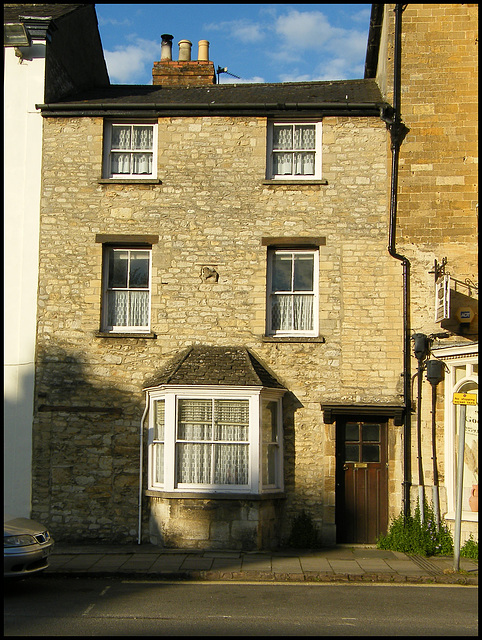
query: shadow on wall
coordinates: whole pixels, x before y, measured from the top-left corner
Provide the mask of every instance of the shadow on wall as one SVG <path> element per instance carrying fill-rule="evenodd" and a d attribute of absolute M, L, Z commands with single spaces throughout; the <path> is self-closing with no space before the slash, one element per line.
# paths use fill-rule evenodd
<path fill-rule="evenodd" d="M 117 364 L 92 365 L 81 353 L 75 353 L 62 345 L 53 343 L 48 350 L 39 352 L 37 368 L 36 397 L 33 431 L 32 482 L 32 516 L 47 525 L 58 541 L 77 543 L 115 543 L 124 544 L 137 542 L 139 494 L 139 428 L 145 405 L 144 395 L 135 382 L 129 390 L 125 382 L 125 370 Z M 263 548 L 286 546 L 290 538 L 296 517 L 305 512 L 313 522 L 321 523 L 325 499 L 320 490 L 319 503 L 314 507 L 307 504 L 298 487 L 303 485 L 303 478 L 295 478 L 295 412 L 303 406 L 293 394 L 287 393 L 284 400 L 284 468 L 286 497 L 267 516 L 268 523 L 258 540 Z M 142 496 L 142 542 L 149 542 L 150 501 Z M 219 513 L 219 508 L 213 509 L 213 500 L 205 500 L 205 507 L 198 503 L 197 510 L 203 521 Z M 147 485 L 147 426 L 144 427 L 143 476 L 143 492 Z M 321 544 L 321 529 L 318 525 L 318 544 Z M 277 539 L 274 545 L 268 540 L 272 535 Z M 175 509 L 183 508 L 181 499 Z M 274 511 L 277 522 L 273 523 Z"/>
<path fill-rule="evenodd" d="M 90 365 L 81 354 L 75 354 L 57 344 L 53 344 L 48 351 L 39 351 L 37 369 L 35 414 L 33 430 L 32 483 L 32 515 L 49 526 L 54 537 L 61 541 L 79 542 L 84 541 L 129 543 L 136 541 L 138 524 L 139 454 L 139 431 L 144 402 L 141 390 L 122 390 L 115 383 L 117 365 Z"/>

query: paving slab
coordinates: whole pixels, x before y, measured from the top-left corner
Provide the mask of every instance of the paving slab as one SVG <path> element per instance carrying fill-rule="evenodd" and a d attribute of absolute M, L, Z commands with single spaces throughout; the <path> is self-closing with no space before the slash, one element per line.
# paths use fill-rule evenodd
<path fill-rule="evenodd" d="M 208 571 L 211 569 L 213 562 L 213 557 L 191 556 L 187 556 L 181 566 L 181 571 L 187 571 L 185 570 L 194 571 Z"/>
<path fill-rule="evenodd" d="M 271 556 L 266 555 L 248 554 L 243 557 L 242 562 L 242 571 L 251 571 L 272 572 Z"/>
<path fill-rule="evenodd" d="M 389 565 L 384 559 L 378 558 L 358 558 L 357 562 L 362 569 L 367 573 L 395 573 L 396 571 L 392 568 Z"/>
<path fill-rule="evenodd" d="M 327 558 L 326 557 L 312 556 L 302 556 L 300 558 L 300 562 L 303 572 L 328 572 L 332 573 L 333 570 Z"/>
<path fill-rule="evenodd" d="M 328 558 L 328 561 L 334 573 L 344 574 L 359 575 L 365 573 L 357 561 L 353 560 L 345 559 L 335 559 Z"/>
<path fill-rule="evenodd" d="M 405 560 L 387 560 L 387 565 L 396 572 L 405 575 L 427 575 L 427 571 L 418 565 L 413 561 L 408 558 Z"/>
<path fill-rule="evenodd" d="M 273 556 L 271 561 L 272 567 L 272 571 L 275 573 L 293 573 L 297 574 L 302 573 L 302 569 L 299 557 L 288 557 L 290 558 Z"/>

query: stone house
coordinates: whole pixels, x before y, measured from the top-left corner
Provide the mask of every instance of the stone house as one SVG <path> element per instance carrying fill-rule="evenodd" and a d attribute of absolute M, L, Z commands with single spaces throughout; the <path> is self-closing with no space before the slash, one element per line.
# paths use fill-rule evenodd
<path fill-rule="evenodd" d="M 31 509 L 31 490 L 32 428 L 34 401 L 34 369 L 36 332 L 42 143 L 42 117 L 35 104 L 60 99 L 71 93 L 93 86 L 108 85 L 109 81 L 96 20 L 94 5 L 68 4 L 4 4 L 4 316 L 4 503 L 6 512 L 29 517 Z"/>
<path fill-rule="evenodd" d="M 311 522 L 319 544 L 374 542 L 406 501 L 408 429 L 407 354 L 406 292 L 399 258 L 386 248 L 392 208 L 390 135 L 394 118 L 389 59 L 394 33 L 392 14 L 374 4 L 367 59 L 367 74 L 363 80 L 276 84 L 218 85 L 206 41 L 199 42 L 198 60 L 191 60 L 191 43 L 181 40 L 178 60 L 172 60 L 172 36 L 164 34 L 160 61 L 153 63 L 153 86 L 107 86 L 40 105 L 44 126 L 34 438 L 33 514 L 47 523 L 57 538 L 74 541 L 137 541 L 184 548 L 266 548 L 303 542 L 296 525 L 303 513 Z M 400 207 L 404 249 L 414 247 L 406 202 L 410 179 L 401 172 Z M 432 281 L 416 299 L 426 304 Z"/>

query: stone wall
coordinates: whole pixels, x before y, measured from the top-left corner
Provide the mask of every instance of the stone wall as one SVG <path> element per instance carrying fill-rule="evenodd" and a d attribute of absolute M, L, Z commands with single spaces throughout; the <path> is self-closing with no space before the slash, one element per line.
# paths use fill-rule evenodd
<path fill-rule="evenodd" d="M 292 518 L 304 508 L 314 520 L 324 541 L 334 543 L 335 463 L 335 425 L 324 425 L 320 402 L 402 403 L 402 271 L 399 263 L 387 254 L 388 212 L 388 158 L 386 125 L 377 118 L 325 118 L 323 122 L 323 177 L 328 184 L 276 185 L 265 183 L 266 143 L 266 118 L 168 117 L 159 119 L 158 175 L 162 184 L 101 184 L 103 121 L 96 117 L 44 118 L 44 175 L 42 191 L 37 372 L 37 409 L 34 429 L 33 490 L 34 516 L 50 525 L 54 536 L 64 539 L 134 540 L 137 529 L 140 418 L 144 410 L 143 384 L 174 355 L 190 344 L 247 346 L 267 364 L 286 387 L 285 466 L 286 497 L 280 535 L 288 536 Z M 320 247 L 320 332 L 324 342 L 265 340 L 266 272 L 266 237 L 325 237 L 327 243 Z M 96 234 L 158 235 L 152 250 L 152 338 L 100 337 L 102 250 Z M 401 476 L 398 435 L 393 442 L 392 479 Z M 218 282 L 201 279 L 202 266 L 216 267 Z M 391 511 L 397 513 L 401 502 L 392 481 Z M 148 508 L 144 500 L 143 529 L 147 532 Z"/>
<path fill-rule="evenodd" d="M 477 287 L 464 287 L 465 280 L 477 284 L 478 279 L 478 8 L 477 4 L 422 4 L 407 4 L 402 13 L 401 74 L 401 117 L 409 130 L 401 146 L 400 155 L 397 242 L 397 251 L 409 258 L 411 266 L 410 301 L 411 333 L 446 334 L 444 338 L 434 341 L 434 347 L 474 345 L 478 339 L 478 300 Z M 446 475 L 446 444 L 451 426 L 447 409 L 444 415 L 444 395 L 451 392 L 442 381 L 437 388 L 435 445 L 437 450 L 442 513 L 447 512 L 447 491 L 454 489 L 452 483 Z M 432 415 L 431 386 L 423 375 L 421 414 L 423 476 L 428 502 L 432 500 Z M 385 5 L 383 37 L 387 64 L 379 67 L 382 75 L 377 79 L 388 101 L 392 101 L 393 73 L 394 4 Z M 439 265 L 447 258 L 446 273 L 452 276 L 451 317 L 443 322 L 435 323 L 435 260 Z M 418 477 L 417 427 L 414 413 L 412 425 L 412 500 L 416 505 Z M 469 327 L 462 327 L 456 313 L 460 307 L 469 307 L 476 313 Z M 463 526 L 463 537 L 472 532 L 477 538 L 477 522 L 465 522 Z M 418 400 L 415 386 L 413 405 L 416 410 Z M 416 372 L 417 360 L 412 360 L 412 373 Z M 437 352 L 439 357 L 443 356 L 443 350 Z"/>

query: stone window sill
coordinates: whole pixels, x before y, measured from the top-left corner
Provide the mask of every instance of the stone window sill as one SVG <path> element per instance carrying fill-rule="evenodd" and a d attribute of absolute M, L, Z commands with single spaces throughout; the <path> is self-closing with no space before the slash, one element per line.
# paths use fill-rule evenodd
<path fill-rule="evenodd" d="M 94 334 L 96 338 L 125 338 L 148 339 L 156 339 L 158 335 L 152 332 L 146 333 L 132 333 L 110 332 L 103 332 L 99 331 Z"/>
<path fill-rule="evenodd" d="M 321 336 L 315 337 L 305 337 L 301 336 L 297 337 L 289 337 L 267 336 L 262 336 L 262 341 L 268 343 L 325 343 L 325 339 Z"/>
<path fill-rule="evenodd" d="M 328 185 L 328 181 L 325 179 L 301 180 L 293 179 L 285 179 L 287 180 L 279 179 L 267 179 L 262 181 L 263 186 L 264 185 L 274 186 L 278 185 L 283 186 L 288 185 Z"/>
<path fill-rule="evenodd" d="M 109 179 L 99 179 L 97 184 L 124 184 L 147 185 L 159 185 L 163 182 L 159 179 L 151 179 L 153 178 L 146 179 L 129 179 L 111 178 Z"/>
<path fill-rule="evenodd" d="M 210 500 L 257 500 L 282 499 L 286 497 L 285 492 L 268 492 L 259 494 L 227 492 L 189 492 L 185 491 L 173 492 L 158 490 L 146 490 L 145 495 L 149 497 L 155 497 L 163 499 L 181 499 Z"/>

